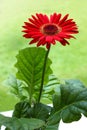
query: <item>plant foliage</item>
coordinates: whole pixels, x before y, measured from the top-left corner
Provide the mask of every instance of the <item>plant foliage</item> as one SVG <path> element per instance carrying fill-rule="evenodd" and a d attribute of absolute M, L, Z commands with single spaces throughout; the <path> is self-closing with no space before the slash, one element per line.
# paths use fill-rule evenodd
<path fill-rule="evenodd" d="M 31 47 L 27 48 L 26 48 L 18 52 L 20 53 L 17 56 L 17 62 L 15 66 L 16 66 L 18 70 L 17 75 L 18 78 L 26 83 L 28 87 L 27 89 L 25 88 L 28 92 L 31 100 L 31 98 L 33 94 L 34 98 L 36 98 L 38 93 L 39 92 L 42 78 L 42 74 L 44 61 L 46 53 L 46 50 L 44 48 L 40 48 Z M 50 59 L 48 57 L 47 61 L 45 75 L 44 79 L 44 83 L 45 85 L 48 81 L 48 78 L 51 73 L 52 75 L 52 71 L 50 67 L 51 63 L 52 63 Z"/>
<path fill-rule="evenodd" d="M 43 71 L 43 66 L 46 53 L 46 50 L 43 48 L 37 48 L 33 47 L 29 48 L 26 48 L 18 52 L 20 53 L 17 56 L 17 61 L 16 65 L 15 65 L 18 70 L 17 73 L 17 79 L 13 76 L 11 76 L 8 80 L 8 85 L 12 87 L 12 91 L 20 100 L 15 106 L 14 110 L 13 111 L 12 117 L 6 117 L 2 115 L 0 115 L 0 126 L 4 125 L 6 128 L 6 130 L 58 130 L 59 125 L 61 118 L 64 122 L 69 123 L 74 121 L 78 121 L 81 117 L 81 114 L 84 114 L 84 116 L 87 116 L 87 89 L 83 84 L 83 83 L 78 80 L 67 80 L 61 81 L 56 78 L 52 73 L 51 67 L 51 60 L 47 57 L 47 62 L 45 72 L 44 82 L 42 87 L 43 87 L 41 95 L 41 99 L 38 103 L 38 98 L 40 93 Z M 46 100 L 49 99 L 51 104 L 52 105 L 43 104 L 42 100 L 44 99 Z"/>

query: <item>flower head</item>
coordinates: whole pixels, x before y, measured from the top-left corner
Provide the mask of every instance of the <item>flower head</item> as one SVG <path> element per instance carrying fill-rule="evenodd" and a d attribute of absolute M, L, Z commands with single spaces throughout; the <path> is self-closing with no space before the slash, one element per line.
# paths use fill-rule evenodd
<path fill-rule="evenodd" d="M 22 31 L 26 34 L 22 35 L 26 38 L 32 38 L 32 41 L 31 39 L 30 44 L 37 43 L 37 46 L 43 45 L 47 45 L 46 46 L 48 49 L 52 43 L 53 45 L 58 41 L 63 45 L 69 44 L 69 41 L 68 43 L 67 39 L 74 38 L 76 37 L 72 36 L 72 34 L 74 34 L 78 33 L 78 29 L 75 22 L 74 23 L 73 19 L 68 19 L 68 14 L 66 15 L 62 18 L 61 19 L 61 14 L 53 13 L 55 14 L 50 15 L 50 19 L 47 15 L 41 14 L 37 14 L 36 12 L 36 16 L 32 15 L 32 18 L 27 19 L 29 20 L 28 22 L 24 22 L 25 25 L 23 26 L 24 30 Z"/>

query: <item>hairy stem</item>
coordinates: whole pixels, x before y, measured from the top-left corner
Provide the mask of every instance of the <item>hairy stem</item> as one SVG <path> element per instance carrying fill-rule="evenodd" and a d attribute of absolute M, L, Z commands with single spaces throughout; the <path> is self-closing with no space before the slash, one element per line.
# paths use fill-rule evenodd
<path fill-rule="evenodd" d="M 40 90 L 38 101 L 39 104 L 41 97 L 43 89 L 43 86 L 45 73 L 47 60 L 50 49 L 50 46 L 48 50 L 47 51 L 47 52 L 45 56 L 43 68 L 42 77 Z"/>

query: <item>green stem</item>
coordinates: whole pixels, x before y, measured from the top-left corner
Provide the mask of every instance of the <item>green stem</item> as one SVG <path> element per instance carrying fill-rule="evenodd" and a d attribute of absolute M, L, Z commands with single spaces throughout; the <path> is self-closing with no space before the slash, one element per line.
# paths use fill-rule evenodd
<path fill-rule="evenodd" d="M 38 101 L 39 104 L 41 96 L 42 95 L 43 87 L 44 79 L 46 67 L 47 60 L 50 49 L 50 46 L 48 50 L 47 51 L 47 52 L 45 56 L 43 68 L 42 77 L 40 90 Z"/>

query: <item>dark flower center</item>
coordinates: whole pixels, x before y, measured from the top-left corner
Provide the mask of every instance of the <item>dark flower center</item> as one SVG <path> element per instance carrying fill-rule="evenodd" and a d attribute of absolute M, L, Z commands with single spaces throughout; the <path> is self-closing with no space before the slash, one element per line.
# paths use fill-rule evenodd
<path fill-rule="evenodd" d="M 60 32 L 60 28 L 55 24 L 47 24 L 43 26 L 42 29 L 42 33 L 43 33 L 47 35 L 54 35 Z"/>

